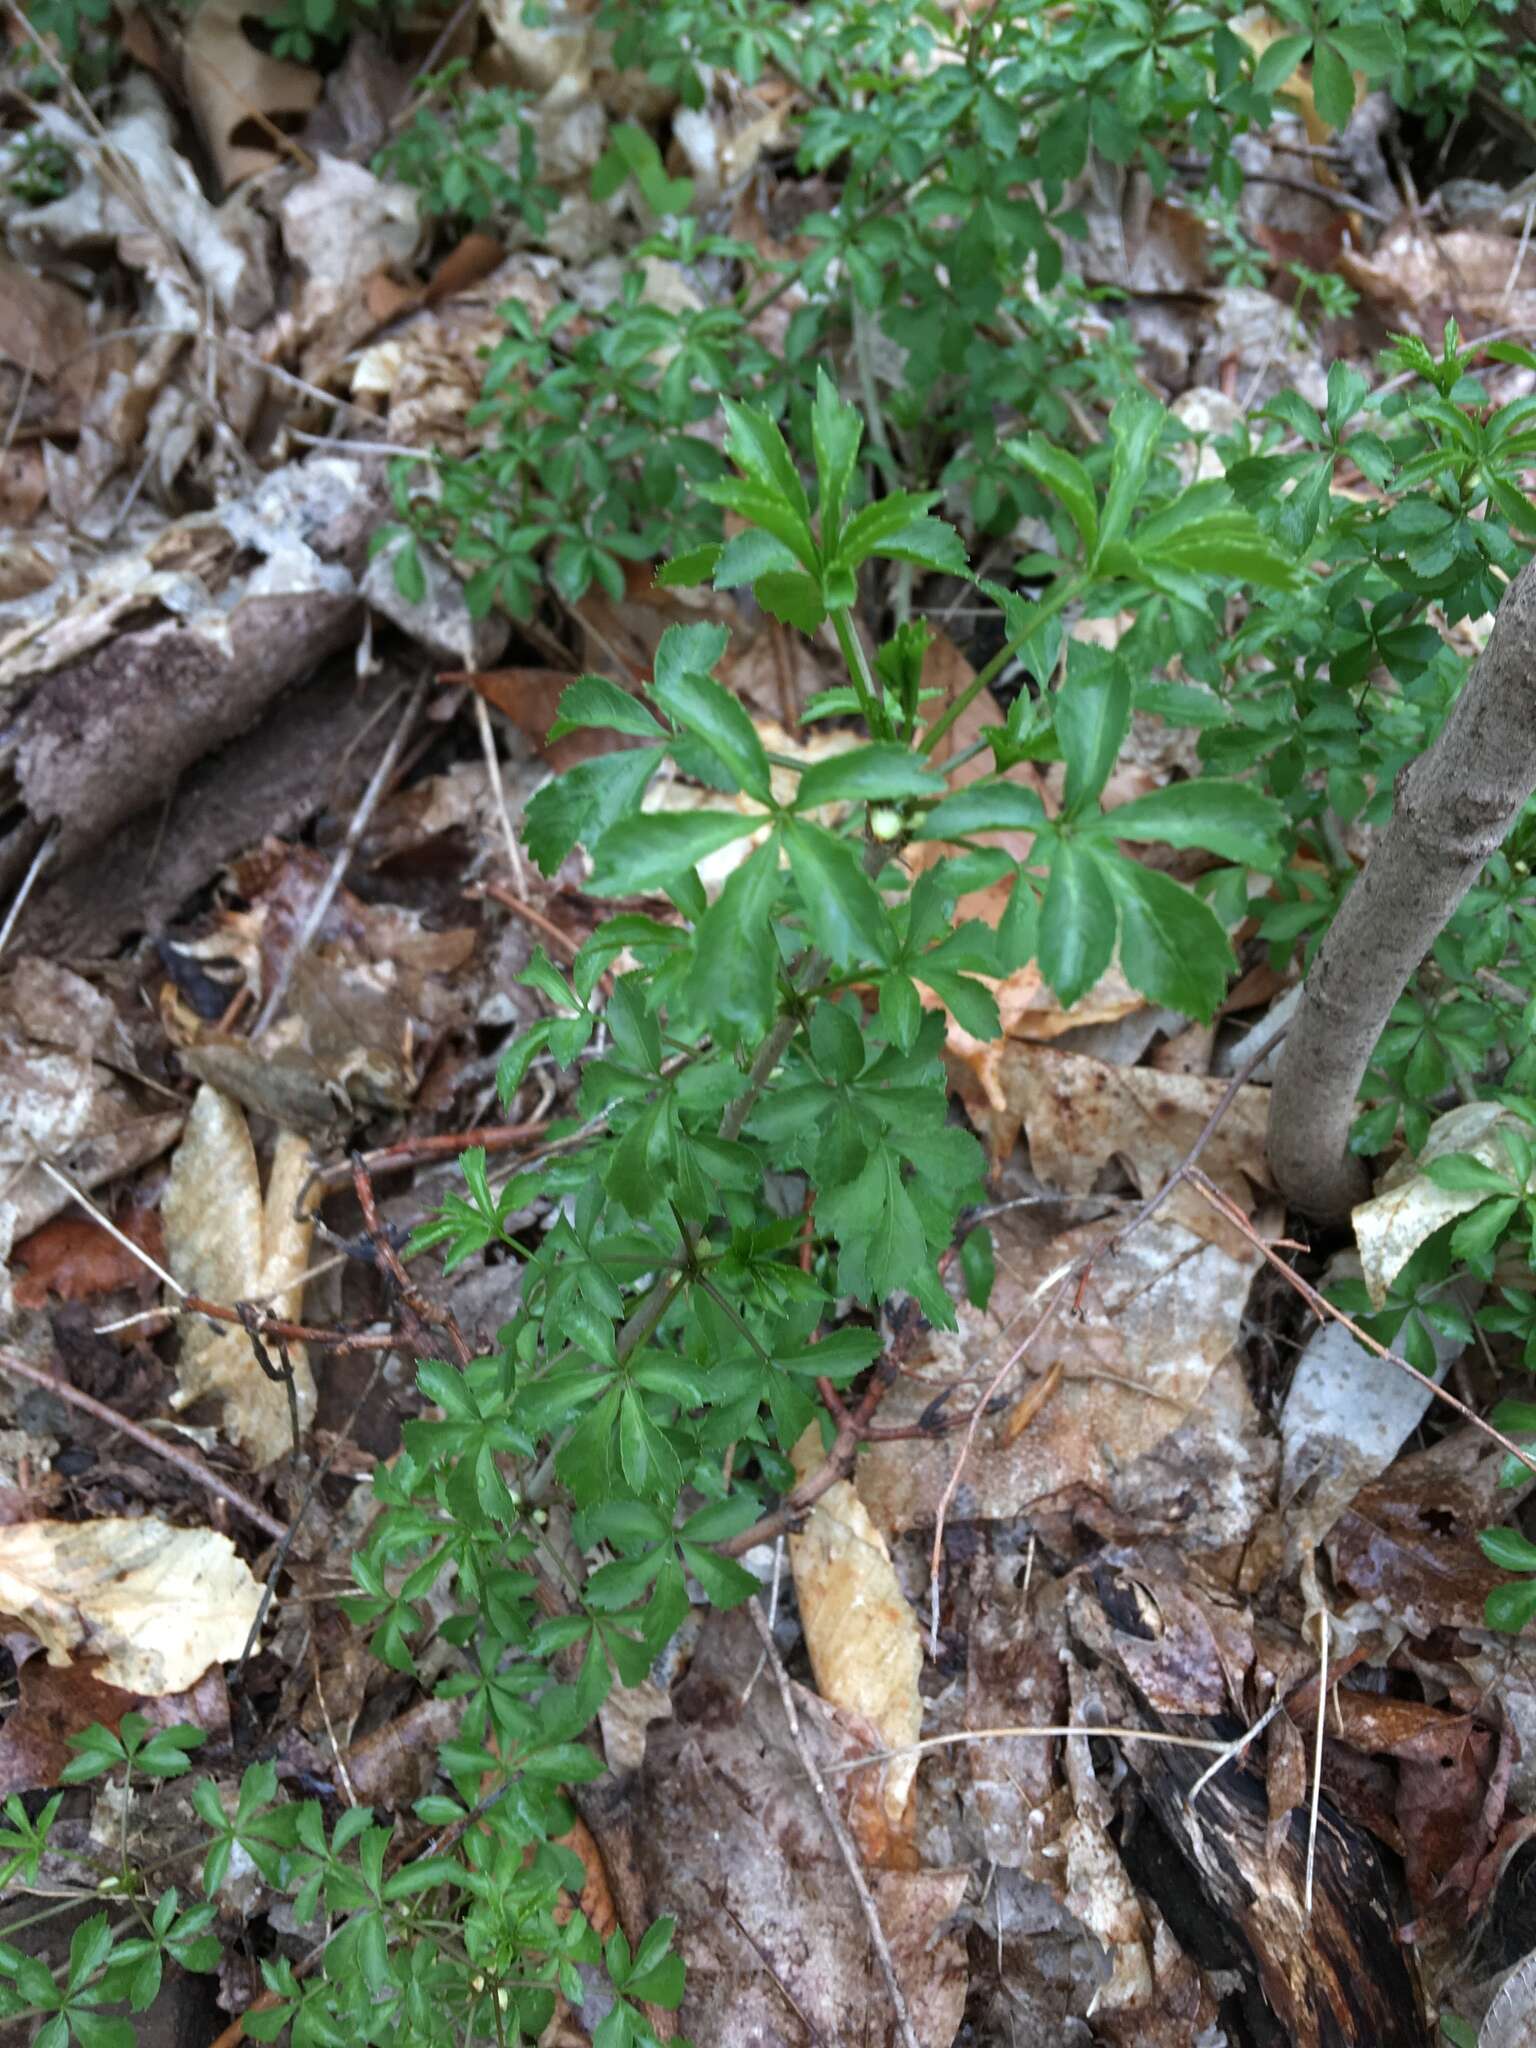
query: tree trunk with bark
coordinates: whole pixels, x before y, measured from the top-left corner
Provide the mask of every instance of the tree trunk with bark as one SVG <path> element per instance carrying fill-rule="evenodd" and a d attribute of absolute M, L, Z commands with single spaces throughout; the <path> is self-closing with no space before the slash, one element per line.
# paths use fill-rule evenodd
<path fill-rule="evenodd" d="M 1536 787 L 1536 562 L 1515 579 L 1499 606 L 1491 636 L 1437 741 L 1399 776 L 1393 815 L 1341 907 L 1311 969 L 1279 1062 L 1272 1095 L 1268 1149 L 1277 1184 L 1294 1207 L 1322 1221 L 1339 1220 L 1370 1192 L 1367 1169 L 1347 1148 L 1358 1088 L 1395 1002 Z"/>

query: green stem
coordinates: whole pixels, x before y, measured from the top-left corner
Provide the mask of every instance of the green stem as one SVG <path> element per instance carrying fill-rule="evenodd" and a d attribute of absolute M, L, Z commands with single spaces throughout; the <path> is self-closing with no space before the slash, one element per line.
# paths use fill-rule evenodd
<path fill-rule="evenodd" d="M 1035 606 L 1027 631 L 1009 640 L 993 659 L 986 664 L 925 733 L 919 744 L 919 752 L 931 755 L 939 742 L 981 692 L 997 677 L 1025 643 L 1046 623 L 1083 591 L 1088 579 L 1084 573 L 1059 580 Z"/>
<path fill-rule="evenodd" d="M 890 738 L 890 728 L 875 680 L 869 669 L 861 641 L 853 626 L 850 612 L 845 608 L 838 608 L 830 614 L 844 660 L 859 697 L 872 739 Z"/>
<path fill-rule="evenodd" d="M 765 1365 L 773 1366 L 774 1360 L 729 1299 L 711 1280 L 704 1278 L 700 1283 L 704 1291 L 716 1304 L 734 1325 Z"/>

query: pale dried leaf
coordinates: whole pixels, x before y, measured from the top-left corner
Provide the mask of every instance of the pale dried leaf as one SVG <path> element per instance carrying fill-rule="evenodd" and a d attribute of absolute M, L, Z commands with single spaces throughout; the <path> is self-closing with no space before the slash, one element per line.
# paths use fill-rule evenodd
<path fill-rule="evenodd" d="M 280 215 L 285 248 L 301 272 L 294 311 L 295 329 L 306 345 L 302 368 L 311 379 L 328 374 L 378 323 L 363 286 L 376 272 L 401 269 L 410 262 L 421 235 L 419 199 L 413 187 L 380 179 L 363 166 L 322 153 L 314 173 L 294 186 L 283 203 Z"/>
<path fill-rule="evenodd" d="M 1536 1951 L 1525 1957 L 1505 1980 L 1490 2005 L 1478 2037 L 1478 2048 L 1536 2048 Z"/>
<path fill-rule="evenodd" d="M 231 1098 L 206 1084 L 198 1091 L 173 1168 L 163 1207 L 168 1265 L 188 1291 L 224 1303 L 257 1298 L 280 1318 L 298 1313 L 313 1227 L 311 1211 L 295 1218 L 294 1208 L 310 1166 L 309 1142 L 292 1130 L 278 1133 L 267 1194 L 263 1203 L 253 1145 L 243 1112 Z M 260 1369 L 245 1331 L 231 1325 L 215 1329 L 191 1317 L 184 1324 L 178 1370 L 178 1407 L 211 1393 L 222 1400 L 224 1430 L 259 1469 L 293 1448 L 287 1390 Z M 315 1386 L 306 1353 L 297 1345 L 289 1350 L 302 1428 L 314 1411 Z"/>
<path fill-rule="evenodd" d="M 919 1690 L 922 1654 L 918 1625 L 898 1583 L 886 1542 L 851 1485 L 839 1481 L 818 1501 L 802 1533 L 790 1537 L 789 1548 L 801 1618 L 818 1689 L 827 1700 L 860 1714 L 876 1728 L 884 1748 L 900 1749 L 917 1742 L 921 1731 L 922 1701 Z M 919 1759 L 912 1753 L 884 1765 L 884 1801 L 888 1819 L 896 1823 L 905 1809 Z"/>
<path fill-rule="evenodd" d="M 571 91 L 582 92 L 589 88 L 597 44 L 597 30 L 580 19 L 576 10 L 562 12 L 558 24 L 534 25 L 524 20 L 524 0 L 481 0 L 480 14 L 508 63 L 518 84 L 542 93 L 562 83 Z"/>
<path fill-rule="evenodd" d="M 1338 271 L 1381 312 L 1427 340 L 1439 342 L 1445 318 L 1455 315 L 1465 324 L 1527 327 L 1536 308 L 1536 251 L 1497 232 L 1464 228 L 1437 235 L 1413 215 L 1408 215 L 1384 235 L 1369 254 L 1346 246 L 1339 258 Z"/>
<path fill-rule="evenodd" d="M 311 67 L 279 59 L 257 48 L 243 32 L 242 20 L 253 12 L 243 0 L 202 0 L 183 32 L 184 80 L 187 97 L 225 189 L 284 160 L 278 141 L 282 116 L 296 121 L 316 107 L 322 87 L 319 73 Z M 266 147 L 235 140 L 262 128 L 256 116 L 267 117 L 273 141 Z"/>
<path fill-rule="evenodd" d="M 1305 1487 L 1305 1508 L 1293 1509 L 1288 1517 L 1291 1549 L 1296 1554 L 1321 1542 L 1358 1490 L 1385 1470 L 1418 1427 L 1434 1398 L 1434 1386 L 1463 1347 L 1460 1341 L 1426 1324 L 1437 1362 L 1434 1375 L 1409 1374 L 1364 1348 L 1342 1324 L 1327 1320 L 1312 1333 L 1297 1363 L 1279 1420 L 1283 1451 L 1280 1501 L 1290 1504 Z M 1331 1263 L 1327 1278 L 1357 1277 L 1359 1266 L 1353 1256 L 1345 1253 Z M 1456 1289 L 1452 1296 L 1464 1309 L 1475 1305 L 1468 1290 Z"/>
<path fill-rule="evenodd" d="M 1495 1102 L 1474 1102 L 1457 1105 L 1434 1122 L 1416 1159 L 1405 1158 L 1385 1175 L 1379 1192 L 1353 1210 L 1352 1219 L 1365 1282 L 1376 1307 L 1384 1301 L 1395 1277 L 1423 1242 L 1447 1222 L 1478 1207 L 1487 1197 L 1483 1192 L 1446 1190 L 1435 1186 L 1422 1169 L 1429 1163 L 1453 1154 L 1466 1153 L 1488 1166 L 1509 1172 L 1509 1161 L 1497 1134 L 1501 1127 L 1524 1128 L 1522 1120 Z"/>
<path fill-rule="evenodd" d="M 1162 1186 L 1183 1161 L 1226 1091 L 1223 1082 L 1143 1067 L 1122 1067 L 1071 1052 L 1020 1042 L 1005 1047 L 1000 1070 L 1008 1109 L 1022 1121 L 1035 1173 L 1051 1187 L 1086 1195 L 1110 1160 L 1122 1161 L 1143 1197 Z M 1247 1213 L 1254 1207 L 1254 1190 L 1271 1185 L 1265 1150 L 1269 1097 L 1267 1089 L 1249 1085 L 1240 1090 L 1201 1154 L 1201 1169 Z M 1164 1209 L 1196 1234 L 1241 1257 L 1241 1234 L 1217 1215 L 1191 1188 L 1179 1187 Z"/>
<path fill-rule="evenodd" d="M 227 1537 L 207 1529 L 180 1529 L 148 1517 L 76 1524 L 40 1520 L 0 1527 L 0 1610 L 14 1617 L 45 1646 L 51 1663 L 64 1666 L 75 1654 L 103 1660 L 93 1668 L 99 1681 L 136 1693 L 155 1696 L 185 1690 L 212 1664 L 240 1656 L 260 1602 L 261 1588 Z"/>

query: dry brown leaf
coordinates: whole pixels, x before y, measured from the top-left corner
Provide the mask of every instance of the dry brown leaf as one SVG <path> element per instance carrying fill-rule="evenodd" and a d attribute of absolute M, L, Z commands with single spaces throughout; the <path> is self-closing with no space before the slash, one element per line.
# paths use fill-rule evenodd
<path fill-rule="evenodd" d="M 192 1292 L 222 1303 L 258 1299 L 280 1318 L 298 1315 L 313 1226 L 311 1207 L 298 1219 L 293 1212 L 312 1165 L 308 1141 L 290 1130 L 279 1131 L 264 1204 L 255 1154 L 243 1111 L 230 1097 L 205 1084 L 195 1097 L 183 1141 L 177 1152 L 163 1207 L 168 1264 L 178 1280 Z M 184 1324 L 178 1370 L 178 1408 L 211 1393 L 223 1401 L 223 1428 L 259 1469 L 294 1448 L 286 1388 L 262 1372 L 245 1331 L 233 1326 L 214 1328 L 191 1317 Z M 316 1395 L 312 1372 L 302 1346 L 289 1351 L 302 1429 L 313 1415 Z"/>
<path fill-rule="evenodd" d="M 92 1218 L 75 1214 L 57 1217 L 16 1244 L 12 1260 L 19 1270 L 14 1290 L 18 1307 L 42 1308 L 50 1296 L 66 1301 L 87 1299 L 123 1288 L 156 1284 L 147 1261 L 121 1242 L 122 1235 L 131 1238 L 149 1257 L 158 1259 L 162 1250 L 157 1215 L 141 1209 L 118 1218 L 116 1234 Z"/>
<path fill-rule="evenodd" d="M 1087 1194 L 1112 1158 L 1123 1162 L 1142 1196 L 1148 1196 L 1177 1169 L 1225 1094 L 1225 1082 L 1142 1067 L 1124 1067 L 1054 1048 L 1018 1043 L 1006 1047 L 999 1066 L 1008 1110 L 1019 1118 L 1029 1142 L 1032 1167 L 1041 1180 L 1068 1193 Z M 1271 1186 L 1265 1150 L 1269 1090 L 1249 1085 L 1240 1090 L 1201 1154 L 1202 1170 L 1247 1213 L 1254 1207 L 1254 1190 Z M 1171 1195 L 1163 1213 L 1210 1242 L 1221 1244 L 1234 1258 L 1243 1256 L 1241 1234 L 1192 1191 L 1181 1186 Z"/>
<path fill-rule="evenodd" d="M 707 1618 L 687 1672 L 675 1688 L 676 1719 L 651 1727 L 645 1761 L 626 1800 L 642 1875 L 652 1897 L 665 1896 L 677 1917 L 689 1981 L 678 2023 L 689 2038 L 719 2048 L 748 2048 L 809 2038 L 839 2043 L 861 2037 L 857 2017 L 869 2012 L 871 2044 L 895 2038 L 865 1923 L 849 1888 L 848 1874 L 786 1729 L 776 1686 L 750 1680 L 761 1653 L 756 1632 L 743 1614 L 714 1613 Z M 869 1881 L 922 2048 L 950 2048 L 964 2012 L 966 1944 L 953 1920 L 970 1875 L 967 1869 L 871 1870 Z M 845 1719 L 811 1693 L 801 1695 L 801 1728 L 824 1773 L 857 1761 L 867 1748 L 849 1735 Z M 785 1994 L 807 2021 L 804 2032 L 790 2018 Z"/>
<path fill-rule="evenodd" d="M 37 434 L 73 434 L 78 430 L 81 408 L 102 369 L 101 352 L 89 346 L 92 338 L 86 302 L 68 287 L 18 264 L 0 261 L 0 401 L 8 421 L 15 421 L 7 440 L 26 440 Z"/>
<path fill-rule="evenodd" d="M 0 1728 L 0 1798 L 17 1791 L 54 1787 L 71 1755 L 67 1739 L 97 1722 L 115 1731 L 125 1713 L 139 1710 L 154 1729 L 189 1723 L 213 1732 L 228 1733 L 229 1701 L 223 1671 L 211 1671 L 189 1692 L 151 1698 L 102 1682 L 88 1658 L 59 1667 L 40 1654 L 21 1661 L 16 1682 L 19 1697 Z"/>
<path fill-rule="evenodd" d="M 945 1046 L 953 1078 L 975 1121 L 988 1127 L 994 1160 L 1010 1154 L 1019 1133 L 1017 1112 L 1010 1107 L 1006 1072 L 1010 1039 L 1045 1043 L 1086 1026 L 1115 1023 L 1148 1007 L 1146 997 L 1131 987 L 1116 962 L 1070 1009 L 1064 1009 L 1033 960 L 1001 983 L 988 983 L 997 1002 L 1002 1026 L 999 1038 L 990 1042 L 974 1038 L 951 1019 Z"/>
<path fill-rule="evenodd" d="M 896 1750 L 915 1744 L 921 1731 L 923 1705 L 919 1689 L 923 1655 L 917 1623 L 897 1581 L 887 1544 L 851 1485 L 839 1481 L 817 1502 L 803 1530 L 788 1542 L 802 1624 L 817 1686 L 824 1698 L 865 1718 L 878 1733 L 881 1747 Z M 911 1753 L 881 1766 L 887 1817 L 894 1825 L 904 1813 L 920 1759 Z"/>
<path fill-rule="evenodd" d="M 558 25 L 535 25 L 525 22 L 523 0 L 481 0 L 479 10 L 516 82 L 541 93 L 563 84 L 569 91 L 588 91 L 598 47 L 597 32 L 594 25 L 579 20 L 581 9 L 563 11 Z"/>
<path fill-rule="evenodd" d="M 188 1689 L 210 1665 L 240 1656 L 259 1606 L 262 1589 L 227 1537 L 208 1529 L 177 1529 L 152 1517 L 73 1524 L 43 1520 L 0 1527 L 0 1611 L 12 1616 L 47 1649 L 50 1663 L 64 1666 L 78 1653 L 101 1661 L 93 1666 L 98 1681 L 152 1697 Z"/>
<path fill-rule="evenodd" d="M 988 1418 L 980 1426 L 951 1509 L 952 1520 L 1011 1520 L 1048 1496 L 1078 1484 L 1108 1495 L 1120 1470 L 1164 1441 L 1199 1403 L 1212 1376 L 1238 1338 L 1247 1291 L 1260 1256 L 1248 1249 L 1238 1258 L 1158 1215 L 1092 1270 L 1079 1306 L 1062 1305 L 1003 1391 L 1016 1397 L 1059 1362 L 1063 1384 L 1013 1443 L 1005 1442 L 1006 1417 Z M 999 1277 L 986 1315 L 960 1304 L 957 1333 L 933 1333 L 930 1356 L 893 1387 L 881 1408 L 882 1422 L 912 1423 L 947 1384 L 954 1407 L 973 1400 L 1038 1320 L 1060 1275 L 1087 1254 L 1101 1249 L 1119 1226 L 1118 1218 L 1070 1230 L 1045 1243 L 1031 1242 L 1008 1216 L 993 1222 Z M 878 1527 L 888 1535 L 932 1523 L 960 1452 L 956 1439 L 872 1444 L 861 1458 L 854 1483 Z"/>
<path fill-rule="evenodd" d="M 33 1162 L 45 1160 L 62 1170 L 75 1185 L 90 1188 L 155 1156 L 172 1141 L 182 1122 L 180 1111 L 142 1113 L 133 1087 L 111 1069 L 134 1067 L 132 1050 L 109 999 L 71 969 L 25 955 L 0 980 L 0 1261 L 8 1259 L 13 1241 L 36 1230 L 71 1204 L 70 1190 Z"/>
<path fill-rule="evenodd" d="M 297 122 L 318 104 L 322 81 L 316 69 L 277 58 L 257 48 L 245 35 L 242 23 L 253 11 L 244 0 L 202 0 L 185 29 L 183 42 L 186 96 L 226 191 L 241 180 L 284 161 L 281 122 Z"/>
<path fill-rule="evenodd" d="M 1337 270 L 1387 318 L 1438 344 L 1446 319 L 1454 318 L 1475 332 L 1489 325 L 1526 328 L 1536 313 L 1536 251 L 1497 232 L 1464 228 L 1437 235 L 1416 218 L 1406 217 L 1383 236 L 1371 253 L 1345 248 L 1338 257 Z"/>

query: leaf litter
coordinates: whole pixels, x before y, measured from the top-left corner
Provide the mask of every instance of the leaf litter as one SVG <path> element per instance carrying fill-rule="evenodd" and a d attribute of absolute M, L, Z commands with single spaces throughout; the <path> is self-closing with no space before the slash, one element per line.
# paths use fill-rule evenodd
<path fill-rule="evenodd" d="M 292 978 L 276 1031 L 249 1031 L 360 800 L 314 784 L 158 904 L 153 834 L 109 947 L 12 956 L 0 986 L 0 1247 L 14 1262 L 7 1340 L 52 1360 L 66 1301 L 102 1311 L 96 1345 L 176 1371 L 156 1426 L 296 1511 L 306 1457 L 346 1444 L 277 1589 L 251 1692 L 286 1774 L 349 1769 L 355 1797 L 399 1809 L 430 1788 L 443 1704 L 337 1648 L 344 1566 L 371 1513 L 367 1475 L 415 1413 L 405 1319 L 517 1281 L 420 1267 L 421 1302 L 401 1305 L 343 1177 L 315 1173 L 359 1134 L 403 1162 L 383 1204 L 388 1242 L 441 1200 L 447 1139 L 496 1124 L 495 1052 L 534 1001 L 508 989 L 538 943 L 571 953 L 596 916 L 574 864 L 499 905 L 504 840 L 462 685 L 493 705 L 513 815 L 549 769 L 581 757 L 544 739 L 567 674 L 594 667 L 639 685 L 667 625 L 716 616 L 731 636 L 722 673 L 773 753 L 823 759 L 849 736 L 800 719 L 837 664 L 730 599 L 657 591 L 640 565 L 497 646 L 472 625 L 454 570 L 433 561 L 430 601 L 403 603 L 364 552 L 387 501 L 380 462 L 309 445 L 329 425 L 414 451 L 478 445 L 479 350 L 501 340 L 509 298 L 535 318 L 600 297 L 636 237 L 587 184 L 618 123 L 668 119 L 675 161 L 768 254 L 775 206 L 802 204 L 783 161 L 791 98 L 722 71 L 704 108 L 673 108 L 576 14 L 537 28 L 511 3 L 479 10 L 508 73 L 529 92 L 541 174 L 560 189 L 543 241 L 460 249 L 429 279 L 416 195 L 341 152 L 288 139 L 300 116 L 365 117 L 373 50 L 326 74 L 258 48 L 224 0 L 206 0 L 182 35 L 183 97 L 214 177 L 198 178 L 166 82 L 139 64 L 99 137 L 63 101 L 42 122 L 77 162 L 66 194 L 7 212 L 0 401 L 12 425 L 0 501 L 14 528 L 0 587 L 0 665 L 14 793 L 0 865 L 12 890 L 47 844 L 37 909 L 191 776 L 269 745 L 305 691 L 363 707 L 336 745 L 381 753 L 400 702 L 372 642 L 390 635 L 412 683 L 447 671 Z M 1517 1647 L 1485 1630 L 1483 1600 L 1506 1576 L 1475 1549 L 1474 1530 L 1508 1509 L 1497 1457 L 1467 1432 L 1416 1442 L 1434 1397 L 1256 1283 L 1262 1254 L 1188 1183 L 1122 1243 L 1124 1220 L 1176 1172 L 1224 1095 L 1212 1039 L 1149 1007 L 1113 966 L 1067 1011 L 1033 965 L 997 986 L 998 1038 L 946 1026 L 956 1102 L 989 1144 L 997 1273 L 990 1301 L 911 1349 L 880 1412 L 889 1431 L 818 1496 L 771 1579 L 809 1747 L 849 1818 L 919 2039 L 1212 2044 L 1257 1995 L 1293 2042 L 1421 2042 L 1426 1986 L 1475 1981 L 1447 1956 L 1472 1919 L 1518 1888 L 1536 1705 Z M 690 1653 L 608 1722 L 625 1826 L 605 1817 L 593 1861 L 627 1838 L 646 1895 L 679 1914 L 696 2039 L 832 2038 L 881 1994 L 834 1849 L 744 1617 L 710 1613 Z M 0 1489 L 0 1597 L 19 1686 L 0 1733 L 0 1787 L 56 1784 L 69 1732 L 137 1710 L 229 1729 L 221 1668 L 242 1664 L 270 1563 L 199 1494 L 171 1525 L 17 1404 L 21 1458 L 69 1487 L 70 1521 L 28 1515 L 22 1486 Z M 1084 190 L 1083 276 L 1106 286 L 1191 419 L 1324 375 L 1307 335 L 1274 291 L 1216 282 L 1209 223 L 1129 176 Z M 1529 210 L 1446 184 L 1441 225 L 1416 207 L 1363 247 L 1327 199 L 1252 213 L 1253 233 L 1276 253 L 1306 248 L 1389 325 L 1529 324 Z M 1422 1243 L 1473 1201 L 1407 1169 L 1355 1215 L 1361 1276 L 1376 1308 Z M 1260 1239 L 1280 1234 L 1263 1151 L 1266 1089 L 1248 1084 L 1226 1108 L 1202 1165 Z M 1529 1964 L 1483 1985 L 1484 2048 L 1526 2048 Z M 1451 1109 L 1419 1156 L 1462 1150 L 1498 1168 L 1497 1116 Z M 1123 767 L 1125 801 L 1187 769 L 1141 724 Z M 252 1305 L 274 1380 L 247 1329 L 160 1299 L 151 1259 L 213 1306 Z M 924 679 L 947 702 L 976 674 L 958 626 L 931 647 Z M 965 1442 L 924 1426 L 988 1390 L 991 1406 Z M 954 756 L 1008 712 L 985 692 L 950 736 Z M 1328 1709 L 1319 1695 L 1319 1555 L 1332 1588 Z M 644 292 L 703 307 L 696 281 L 640 264 Z M 1055 813 L 1060 772 L 1026 761 L 1014 773 Z M 677 811 L 719 805 L 720 793 L 684 779 L 659 800 Z M 1321 1718 L 1316 1891 L 1305 1838 Z M 1313 132 L 1305 103 L 1250 170 Z M 552 1100 L 532 1078 L 514 1115 L 547 1122 Z M 375 1352 L 275 1335 L 317 1324 Z M 704 873 L 714 891 L 751 848 L 745 840 Z M 756 324 L 780 347 L 793 294 Z M 1456 1371 L 1463 1347 L 1439 1333 L 1438 1369 Z M 1200 1776 L 1246 1734 L 1240 1768 Z M 119 287 L 92 298 L 91 250 Z M 108 972 L 127 935 L 134 978 Z"/>

